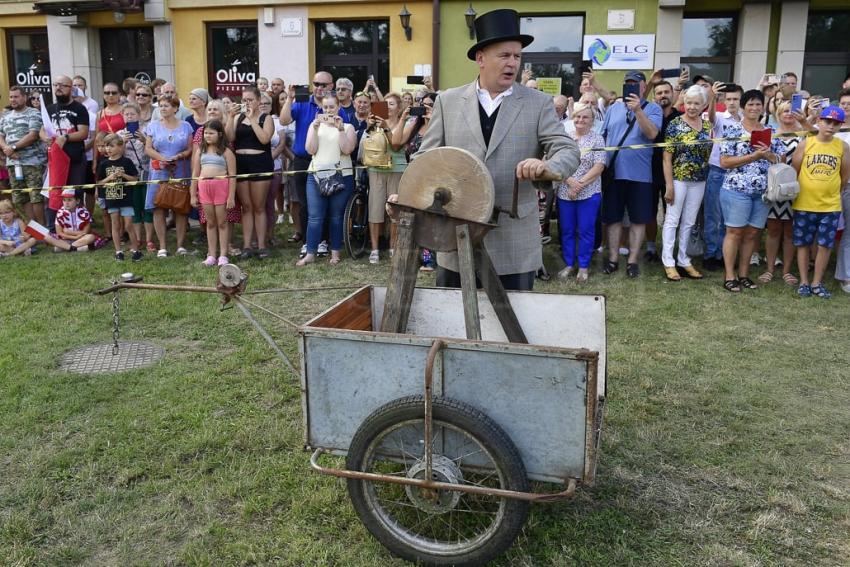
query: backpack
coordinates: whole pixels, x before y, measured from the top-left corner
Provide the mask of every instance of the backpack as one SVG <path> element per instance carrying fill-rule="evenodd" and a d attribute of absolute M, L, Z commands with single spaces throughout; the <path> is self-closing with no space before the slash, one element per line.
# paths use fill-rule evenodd
<path fill-rule="evenodd" d="M 378 127 L 367 130 L 364 134 L 362 163 L 368 167 L 388 168 L 392 167 L 392 154 L 389 140 L 385 131 Z"/>
<path fill-rule="evenodd" d="M 781 202 L 790 201 L 796 198 L 800 191 L 796 170 L 792 167 L 784 163 L 780 163 L 769 166 L 767 173 L 767 189 L 763 196 L 763 201 Z"/>

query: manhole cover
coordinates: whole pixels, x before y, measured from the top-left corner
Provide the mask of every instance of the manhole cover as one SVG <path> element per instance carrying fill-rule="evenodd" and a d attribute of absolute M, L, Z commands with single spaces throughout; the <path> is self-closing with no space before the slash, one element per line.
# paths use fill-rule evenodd
<path fill-rule="evenodd" d="M 112 352 L 113 344 L 109 343 L 85 346 L 66 353 L 62 357 L 59 364 L 60 370 L 74 373 L 85 374 L 120 372 L 151 365 L 161 359 L 164 354 L 164 348 L 148 343 L 119 341 L 119 352 L 114 356 Z"/>

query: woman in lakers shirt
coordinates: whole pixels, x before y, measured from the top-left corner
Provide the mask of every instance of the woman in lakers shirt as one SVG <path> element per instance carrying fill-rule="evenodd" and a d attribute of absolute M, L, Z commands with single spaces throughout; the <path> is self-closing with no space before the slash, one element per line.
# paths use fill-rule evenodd
<path fill-rule="evenodd" d="M 823 284 L 823 277 L 834 243 L 841 210 L 840 190 L 850 177 L 850 149 L 846 143 L 834 135 L 846 119 L 844 111 L 837 106 L 829 106 L 822 110 L 818 120 L 818 132 L 816 136 L 809 137 L 799 144 L 792 159 L 792 165 L 798 172 L 800 192 L 792 205 L 794 210 L 793 225 L 793 243 L 797 250 L 797 259 L 800 272 L 800 285 L 796 293 L 802 297 L 809 297 L 813 294 L 826 299 L 832 297 Z M 816 238 L 818 245 L 811 287 L 808 279 L 809 247 Z"/>

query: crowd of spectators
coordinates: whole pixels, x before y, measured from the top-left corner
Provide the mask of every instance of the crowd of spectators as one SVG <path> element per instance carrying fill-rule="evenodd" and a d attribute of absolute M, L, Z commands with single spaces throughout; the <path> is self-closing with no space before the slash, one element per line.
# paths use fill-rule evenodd
<path fill-rule="evenodd" d="M 327 255 L 332 266 L 342 261 L 344 209 L 356 187 L 368 187 L 369 262 L 392 256 L 394 235 L 384 207 L 427 131 L 436 94 L 427 83 L 417 92 L 383 93 L 371 77 L 359 92 L 351 80 L 319 71 L 305 90 L 278 78 L 261 78 L 236 96 L 213 96 L 203 88 L 191 89 L 183 100 L 175 84 L 158 79 L 147 85 L 134 80 L 105 84 L 100 102 L 89 95 L 85 78 L 59 75 L 53 79 L 54 104 L 46 104 L 38 94 L 13 85 L 0 119 L 0 201 L 0 255 L 28 255 L 39 249 L 23 228 L 29 220 L 46 227 L 46 248 L 61 251 L 93 250 L 112 242 L 115 259 L 124 260 L 125 243 L 132 260 L 188 254 L 192 244 L 208 247 L 203 266 L 225 265 L 231 257 L 267 259 L 273 248 L 288 245 L 275 237 L 275 225 L 293 223 L 288 243 L 300 247 L 298 266 L 306 266 Z M 627 277 L 635 278 L 656 262 L 667 280 L 702 279 L 705 271 L 723 271 L 723 287 L 733 293 L 771 283 L 776 273 L 802 296 L 830 297 L 824 279 L 832 248 L 839 242 L 835 279 L 850 294 L 850 238 L 839 238 L 850 217 L 850 151 L 850 77 L 832 93 L 813 94 L 798 90 L 796 75 L 787 72 L 776 82 L 767 74 L 753 90 L 684 73 L 672 81 L 633 70 L 624 75 L 624 95 L 605 89 L 592 71 L 583 73 L 577 98 L 555 95 L 552 110 L 583 151 L 579 169 L 556 188 L 555 199 L 543 197 L 541 215 L 547 227 L 554 201 L 564 267 L 557 276 L 587 282 L 595 253 L 601 275 L 613 276 L 624 257 Z M 772 164 L 787 164 L 797 171 L 800 193 L 794 200 L 774 202 L 764 200 Z M 363 167 L 367 132 L 382 132 L 386 138 L 387 165 Z M 181 179 L 190 201 L 188 212 L 167 206 L 157 196 L 163 186 L 173 191 L 172 179 Z M 167 233 L 173 226 L 176 238 L 174 252 L 168 250 Z M 538 87 L 528 70 L 521 79 L 528 88 Z M 425 251 L 422 269 L 434 269 L 434 259 Z M 92 231 L 95 211 L 104 227 L 99 235 Z M 241 248 L 235 247 L 234 226 L 241 225 Z M 754 265 L 764 265 L 755 281 L 749 274 Z M 382 101 L 386 113 L 373 113 L 373 103 Z M 692 260 L 701 255 L 700 270 Z"/>

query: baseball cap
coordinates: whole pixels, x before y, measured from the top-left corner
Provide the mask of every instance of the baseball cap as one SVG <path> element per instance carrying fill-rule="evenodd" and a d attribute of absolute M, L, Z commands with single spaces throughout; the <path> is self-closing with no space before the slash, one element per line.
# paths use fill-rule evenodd
<path fill-rule="evenodd" d="M 842 123 L 845 121 L 845 112 L 841 108 L 837 106 L 831 105 L 823 109 L 819 115 L 819 119 L 823 119 L 832 120 Z"/>
<path fill-rule="evenodd" d="M 61 196 L 63 199 L 66 198 L 76 198 L 77 196 L 76 191 L 73 189 L 67 188 L 62 190 Z"/>
<path fill-rule="evenodd" d="M 647 80 L 643 72 L 637 71 L 630 71 L 625 74 L 624 80 L 628 82 L 630 80 L 638 82 L 642 81 L 644 82 Z"/>

